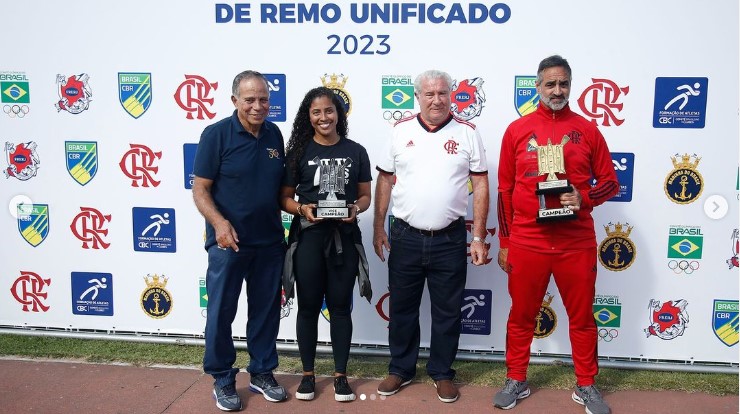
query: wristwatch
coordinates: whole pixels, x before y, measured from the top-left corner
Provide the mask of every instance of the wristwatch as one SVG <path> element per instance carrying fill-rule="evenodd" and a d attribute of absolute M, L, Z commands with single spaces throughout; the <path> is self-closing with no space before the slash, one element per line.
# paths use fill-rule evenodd
<path fill-rule="evenodd" d="M 477 236 L 473 236 L 471 244 L 472 242 L 476 242 L 485 243 L 485 239 Z"/>

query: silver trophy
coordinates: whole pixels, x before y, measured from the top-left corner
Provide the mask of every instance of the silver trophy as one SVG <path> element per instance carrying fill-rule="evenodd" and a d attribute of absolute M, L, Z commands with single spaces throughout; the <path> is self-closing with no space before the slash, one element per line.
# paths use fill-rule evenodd
<path fill-rule="evenodd" d="M 345 195 L 345 177 L 346 169 L 351 163 L 351 159 L 347 158 L 340 158 L 320 159 L 317 157 L 313 160 L 319 167 L 319 197 L 325 194 L 327 198 L 318 200 L 318 204 L 316 218 L 345 218 L 349 217 L 349 211 L 346 200 L 341 200 L 337 198 L 337 194 Z"/>
<path fill-rule="evenodd" d="M 539 206 L 538 215 L 536 220 L 538 223 L 577 219 L 575 212 L 566 207 L 556 208 L 547 208 L 545 202 L 545 195 L 554 195 L 565 193 L 572 192 L 573 188 L 567 179 L 558 179 L 556 173 L 565 173 L 563 149 L 564 145 L 571 139 L 567 136 L 563 136 L 560 144 L 553 145 L 549 137 L 547 144 L 543 146 L 538 146 L 534 138 L 530 139 L 529 145 L 535 147 L 537 151 L 539 175 L 547 174 L 545 181 L 537 183 L 537 188 L 535 193 L 539 198 Z"/>

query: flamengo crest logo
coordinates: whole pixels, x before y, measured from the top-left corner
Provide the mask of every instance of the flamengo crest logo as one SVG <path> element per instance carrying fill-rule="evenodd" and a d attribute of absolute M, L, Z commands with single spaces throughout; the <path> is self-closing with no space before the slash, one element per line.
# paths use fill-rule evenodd
<path fill-rule="evenodd" d="M 37 150 L 37 145 L 33 140 L 25 143 L 14 144 L 10 142 L 5 142 L 5 150 L 6 160 L 8 167 L 4 170 L 5 178 L 14 177 L 22 181 L 25 181 L 36 176 L 40 160 Z"/>
<path fill-rule="evenodd" d="M 21 275 L 15 281 L 10 289 L 11 293 L 16 300 L 23 305 L 22 311 L 27 312 L 44 312 L 48 311 L 50 307 L 44 304 L 48 294 L 43 290 L 52 283 L 50 278 L 45 279 L 33 272 L 27 271 L 21 271 Z"/>
<path fill-rule="evenodd" d="M 449 155 L 457 154 L 457 149 L 459 145 L 456 141 L 455 141 L 451 139 L 444 144 L 444 148 Z"/>
<path fill-rule="evenodd" d="M 218 82 L 212 83 L 208 82 L 204 77 L 197 75 L 184 75 L 186 80 L 179 85 L 174 95 L 174 98 L 179 107 L 187 112 L 186 118 L 191 120 L 194 119 L 204 120 L 206 118 L 213 119 L 217 113 L 210 110 L 214 103 L 214 99 L 211 95 L 212 92 L 218 89 Z"/>
<path fill-rule="evenodd" d="M 139 144 L 129 144 L 130 150 L 125 153 L 119 163 L 119 166 L 124 174 L 133 181 L 131 187 L 156 187 L 162 182 L 155 179 L 155 175 L 158 171 L 159 167 L 155 166 L 155 162 L 163 156 L 161 151 L 155 152 L 145 145 Z"/>
<path fill-rule="evenodd" d="M 57 75 L 58 94 L 60 98 L 55 105 L 58 112 L 64 110 L 72 114 L 78 114 L 88 109 L 91 99 L 92 92 L 89 83 L 89 75 L 85 73 L 77 75 L 72 75 L 68 77 L 61 74 Z"/>
<path fill-rule="evenodd" d="M 577 102 L 586 117 L 590 118 L 595 125 L 611 126 L 612 122 L 616 126 L 620 126 L 625 120 L 617 117 L 618 113 L 623 109 L 623 103 L 620 102 L 622 95 L 627 95 L 629 92 L 629 86 L 621 87 L 611 80 L 605 79 L 592 78 L 593 84 L 584 90 Z"/>
<path fill-rule="evenodd" d="M 74 217 L 69 227 L 76 238 L 82 241 L 82 248 L 87 249 L 106 249 L 111 245 L 103 239 L 108 235 L 108 229 L 105 229 L 106 224 L 111 221 L 111 214 L 103 215 L 99 210 L 89 207 L 80 207 L 81 212 Z"/>
<path fill-rule="evenodd" d="M 455 116 L 463 120 L 467 121 L 480 115 L 486 101 L 485 94 L 482 89 L 483 79 L 479 77 L 467 79 L 454 83 L 450 94 L 451 102 L 451 110 Z"/>

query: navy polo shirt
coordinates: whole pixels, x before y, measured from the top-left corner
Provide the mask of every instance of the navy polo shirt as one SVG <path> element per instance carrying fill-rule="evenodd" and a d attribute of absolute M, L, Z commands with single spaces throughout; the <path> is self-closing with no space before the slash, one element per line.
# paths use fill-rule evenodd
<path fill-rule="evenodd" d="M 231 116 L 206 127 L 201 136 L 194 162 L 194 176 L 213 180 L 211 195 L 220 213 L 231 223 L 238 235 L 240 247 L 260 247 L 282 242 L 284 238 L 284 231 L 280 215 L 279 192 L 284 170 L 284 142 L 282 134 L 274 123 L 266 121 L 261 126 L 258 138 L 246 131 L 239 121 L 236 110 Z M 206 221 L 206 249 L 216 243 L 214 227 Z"/>

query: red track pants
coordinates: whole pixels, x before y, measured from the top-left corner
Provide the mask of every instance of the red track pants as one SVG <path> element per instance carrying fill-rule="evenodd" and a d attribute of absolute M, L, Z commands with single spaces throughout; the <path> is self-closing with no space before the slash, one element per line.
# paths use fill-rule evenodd
<path fill-rule="evenodd" d="M 507 377 L 520 381 L 526 380 L 531 348 L 536 320 L 552 273 L 568 315 L 570 340 L 577 384 L 581 386 L 594 385 L 594 377 L 598 373 L 597 350 L 597 331 L 592 309 L 595 293 L 596 268 L 597 253 L 595 248 L 591 249 L 553 252 L 540 252 L 524 249 L 513 244 L 509 247 L 508 260 L 511 270 L 508 276 L 508 287 L 512 302 L 507 324 L 506 351 Z"/>

